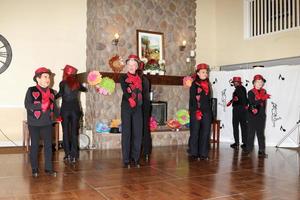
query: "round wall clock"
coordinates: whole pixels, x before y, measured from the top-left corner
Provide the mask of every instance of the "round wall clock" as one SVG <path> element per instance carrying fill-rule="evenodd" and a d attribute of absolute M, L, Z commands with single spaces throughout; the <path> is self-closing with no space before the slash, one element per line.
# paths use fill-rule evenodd
<path fill-rule="evenodd" d="M 9 66 L 11 62 L 12 58 L 12 51 L 11 47 L 9 43 L 6 39 L 7 38 L 3 37 L 0 33 L 0 74 L 4 72 Z"/>

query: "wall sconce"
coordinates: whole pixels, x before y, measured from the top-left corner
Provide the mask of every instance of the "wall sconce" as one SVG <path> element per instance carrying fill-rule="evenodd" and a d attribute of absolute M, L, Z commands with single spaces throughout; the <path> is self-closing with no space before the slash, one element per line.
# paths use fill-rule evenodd
<path fill-rule="evenodd" d="M 182 43 L 183 44 L 179 46 L 180 51 L 184 51 L 186 47 L 186 42 L 187 44 L 186 40 L 183 40 Z"/>
<path fill-rule="evenodd" d="M 117 33 L 115 33 L 114 38 L 112 41 L 112 44 L 116 46 L 118 45 L 119 39 L 119 34 Z"/>
<path fill-rule="evenodd" d="M 195 57 L 195 53 L 196 53 L 193 49 L 192 51 L 191 49 L 190 54 L 186 59 L 187 69 L 187 74 L 193 74 L 195 71 L 195 63 L 196 65 Z"/>

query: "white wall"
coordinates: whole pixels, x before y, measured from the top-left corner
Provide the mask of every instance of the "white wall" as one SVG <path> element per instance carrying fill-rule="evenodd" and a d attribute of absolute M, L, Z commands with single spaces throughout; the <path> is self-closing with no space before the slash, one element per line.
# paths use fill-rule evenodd
<path fill-rule="evenodd" d="M 216 0 L 197 0 L 196 21 L 196 59 L 197 63 L 203 63 L 201 62 L 207 63 L 211 66 L 216 66 L 216 34 L 217 36 L 216 27 Z"/>
<path fill-rule="evenodd" d="M 22 141 L 22 120 L 25 119 L 25 112 L 23 104 L 25 93 L 28 87 L 35 84 L 32 79 L 35 69 L 42 66 L 49 68 L 56 74 L 55 79 L 54 89 L 58 89 L 58 84 L 61 79 L 62 73 L 61 69 L 68 63 L 78 68 L 80 72 L 85 71 L 86 67 L 86 0 L 0 0 L 0 32 L 10 43 L 13 53 L 13 57 L 11 65 L 4 73 L 0 75 L 0 129 L 16 142 Z M 0 144 L 6 141 L 0 134 Z"/>
<path fill-rule="evenodd" d="M 299 56 L 300 56 L 300 29 L 276 33 L 261 37 L 257 37 L 252 39 L 244 39 L 244 25 L 243 0 L 197 0 L 197 16 L 196 20 L 197 46 L 197 63 L 204 61 L 213 66 L 227 65 L 240 63 L 260 61 Z"/>

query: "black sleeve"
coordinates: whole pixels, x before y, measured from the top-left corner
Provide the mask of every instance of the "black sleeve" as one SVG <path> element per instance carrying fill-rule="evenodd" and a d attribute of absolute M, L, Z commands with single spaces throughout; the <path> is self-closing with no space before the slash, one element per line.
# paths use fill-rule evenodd
<path fill-rule="evenodd" d="M 144 76 L 142 76 L 142 82 L 143 88 L 142 92 L 143 98 L 149 101 L 150 99 L 150 83 L 148 79 Z"/>
<path fill-rule="evenodd" d="M 129 87 L 129 84 L 125 82 L 126 77 L 124 76 L 126 75 L 120 77 L 120 82 L 123 93 L 123 94 L 127 100 L 132 96 L 127 92 L 127 88 Z"/>
<path fill-rule="evenodd" d="M 240 87 L 236 88 L 236 89 L 234 93 L 235 94 L 233 95 L 238 97 L 238 102 L 239 100 L 240 104 L 246 105 L 248 100 L 247 99 L 247 93 L 245 88 L 243 87 Z"/>
<path fill-rule="evenodd" d="M 195 103 L 196 99 L 196 86 L 194 82 L 193 82 L 190 88 L 189 95 L 190 93 L 189 104 L 189 109 L 190 111 L 195 109 L 196 107 Z"/>
<path fill-rule="evenodd" d="M 63 82 L 60 82 L 59 87 L 59 92 L 55 95 L 55 99 L 57 99 L 61 97 L 62 97 L 62 96 L 64 92 L 64 86 Z"/>
<path fill-rule="evenodd" d="M 53 102 L 53 107 L 54 105 L 53 110 L 54 114 L 56 118 L 60 116 L 59 110 L 55 100 Z"/>
<path fill-rule="evenodd" d="M 87 88 L 85 87 L 80 83 L 79 91 L 83 92 L 87 92 Z"/>
<path fill-rule="evenodd" d="M 24 104 L 25 104 L 25 108 L 28 110 L 34 111 L 35 110 L 41 110 L 41 103 L 35 104 L 32 102 L 34 101 L 30 91 L 30 89 L 28 89 L 26 93 Z"/>

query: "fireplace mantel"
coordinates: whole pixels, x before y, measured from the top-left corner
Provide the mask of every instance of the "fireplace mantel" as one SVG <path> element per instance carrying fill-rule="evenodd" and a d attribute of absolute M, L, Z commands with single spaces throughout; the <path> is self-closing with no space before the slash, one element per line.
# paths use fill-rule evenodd
<path fill-rule="evenodd" d="M 150 75 L 148 74 L 146 75 L 152 85 L 165 85 L 182 86 L 183 84 L 183 80 L 184 76 L 178 76 L 160 75 Z M 104 72 L 100 72 L 102 76 L 103 77 L 107 77 L 111 78 L 117 83 L 119 83 L 119 76 L 125 73 L 120 73 Z M 87 73 L 85 72 L 83 73 L 79 73 L 78 76 L 80 81 L 82 82 L 86 82 Z"/>

